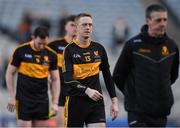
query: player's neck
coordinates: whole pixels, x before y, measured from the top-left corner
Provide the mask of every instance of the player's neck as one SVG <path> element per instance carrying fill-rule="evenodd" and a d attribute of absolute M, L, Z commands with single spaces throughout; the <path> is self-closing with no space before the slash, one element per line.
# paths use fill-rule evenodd
<path fill-rule="evenodd" d="M 31 46 L 34 51 L 40 51 L 40 49 L 38 49 L 35 45 L 35 43 L 33 39 Z"/>
<path fill-rule="evenodd" d="M 73 39 L 74 38 L 76 37 L 71 35 L 70 35 L 66 34 L 68 35 L 65 35 L 65 38 L 68 43 L 70 43 Z"/>
<path fill-rule="evenodd" d="M 82 38 L 78 36 L 76 39 L 76 41 L 77 41 L 79 45 L 89 45 L 91 41 L 91 39 L 89 38 Z"/>

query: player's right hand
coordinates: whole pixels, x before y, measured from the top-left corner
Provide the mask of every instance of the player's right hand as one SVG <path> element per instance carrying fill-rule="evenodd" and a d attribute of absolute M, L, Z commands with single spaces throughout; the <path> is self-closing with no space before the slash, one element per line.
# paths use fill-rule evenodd
<path fill-rule="evenodd" d="M 14 111 L 16 107 L 16 102 L 15 98 L 10 98 L 10 99 L 7 106 L 7 110 L 10 112 L 14 112 Z"/>
<path fill-rule="evenodd" d="M 89 98 L 90 98 L 95 101 L 97 101 L 101 99 L 103 99 L 103 95 L 101 93 L 94 89 L 88 88 L 87 88 L 85 92 L 87 96 L 88 94 Z"/>

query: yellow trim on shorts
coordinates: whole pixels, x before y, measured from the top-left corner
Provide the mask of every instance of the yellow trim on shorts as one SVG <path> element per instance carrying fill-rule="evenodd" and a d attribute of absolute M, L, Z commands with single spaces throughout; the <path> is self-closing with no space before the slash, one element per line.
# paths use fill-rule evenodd
<path fill-rule="evenodd" d="M 19 119 L 18 110 L 19 106 L 19 102 L 20 101 L 16 100 L 16 117 L 17 121 Z"/>
<path fill-rule="evenodd" d="M 69 100 L 69 96 L 66 96 L 66 100 L 64 110 L 65 123 L 65 127 L 69 127 L 67 126 L 68 122 L 68 110 Z"/>

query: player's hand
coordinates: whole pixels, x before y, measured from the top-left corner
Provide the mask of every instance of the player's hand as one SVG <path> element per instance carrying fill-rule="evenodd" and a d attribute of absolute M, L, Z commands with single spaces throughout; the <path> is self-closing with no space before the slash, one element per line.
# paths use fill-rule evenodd
<path fill-rule="evenodd" d="M 85 92 L 87 96 L 88 94 L 89 98 L 90 98 L 95 101 L 97 101 L 101 99 L 103 99 L 103 95 L 101 93 L 94 89 L 88 88 L 87 88 Z"/>
<path fill-rule="evenodd" d="M 14 111 L 16 107 L 16 102 L 15 98 L 10 98 L 10 99 L 7 106 L 7 110 L 10 112 L 14 112 Z"/>
<path fill-rule="evenodd" d="M 58 104 L 56 103 L 52 103 L 51 108 L 52 113 L 55 115 L 57 115 L 58 111 Z"/>
<path fill-rule="evenodd" d="M 116 97 L 115 97 L 113 98 L 112 99 L 112 103 L 110 113 L 111 118 L 112 116 L 112 121 L 116 119 L 118 115 L 119 110 L 118 105 L 118 101 Z"/>

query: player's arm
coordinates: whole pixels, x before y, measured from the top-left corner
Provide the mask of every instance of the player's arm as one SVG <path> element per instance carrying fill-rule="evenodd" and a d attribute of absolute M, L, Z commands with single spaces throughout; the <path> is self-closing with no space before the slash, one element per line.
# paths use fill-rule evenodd
<path fill-rule="evenodd" d="M 81 96 L 88 95 L 88 97 L 95 101 L 97 101 L 101 99 L 102 99 L 103 95 L 101 93 L 94 89 L 92 89 L 81 84 L 79 81 L 73 80 L 72 75 L 73 74 L 69 72 L 65 72 L 64 75 L 64 80 L 66 85 L 70 86 L 73 90 L 71 94 L 72 95 L 76 95 Z"/>
<path fill-rule="evenodd" d="M 104 79 L 107 90 L 111 98 L 112 103 L 111 106 L 110 114 L 112 118 L 113 121 L 118 115 L 118 101 L 116 95 L 114 83 L 110 72 L 109 67 L 108 59 L 105 49 L 103 49 L 102 64 L 101 62 L 100 68 L 103 74 Z"/>
<path fill-rule="evenodd" d="M 54 104 L 58 104 L 58 100 L 60 93 L 60 83 L 59 74 L 58 70 L 51 70 L 50 73 L 51 84 L 52 94 L 52 103 Z"/>
<path fill-rule="evenodd" d="M 9 98 L 9 100 L 7 108 L 10 112 L 13 112 L 15 108 L 15 104 L 16 102 L 15 98 L 14 83 L 14 76 L 17 70 L 17 67 L 13 66 L 14 65 L 9 64 L 6 71 L 6 77 L 5 75 L 7 87 L 10 100 Z"/>
<path fill-rule="evenodd" d="M 58 101 L 60 93 L 60 86 L 61 88 L 60 82 L 59 73 L 57 65 L 57 55 L 54 51 L 51 55 L 50 60 L 50 65 L 49 70 L 51 83 L 51 87 L 50 90 L 51 88 L 52 102 L 51 108 L 53 112 L 53 113 L 57 114 L 58 108 Z"/>
<path fill-rule="evenodd" d="M 178 48 L 176 48 L 176 52 L 173 63 L 171 70 L 171 84 L 173 84 L 176 80 L 178 78 L 179 68 L 179 52 Z"/>
<path fill-rule="evenodd" d="M 59 71 L 57 70 L 51 70 L 50 73 L 51 84 L 51 88 L 52 102 L 51 108 L 53 113 L 56 114 L 57 114 L 58 110 L 58 101 L 60 93 L 60 86 Z"/>
<path fill-rule="evenodd" d="M 13 112 L 15 108 L 15 102 L 16 102 L 14 84 L 14 76 L 17 71 L 17 69 L 20 65 L 21 61 L 21 52 L 20 48 L 16 48 L 16 50 L 15 50 L 11 59 L 10 63 L 9 63 L 7 68 L 5 77 L 8 91 L 9 95 L 9 99 L 10 98 L 8 102 L 7 109 L 11 112 Z"/>

